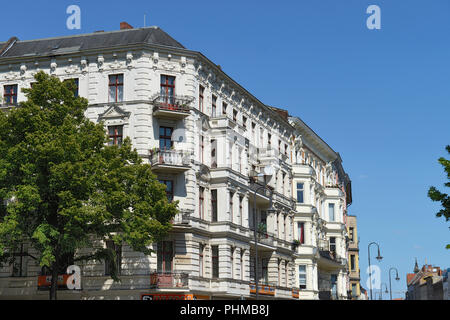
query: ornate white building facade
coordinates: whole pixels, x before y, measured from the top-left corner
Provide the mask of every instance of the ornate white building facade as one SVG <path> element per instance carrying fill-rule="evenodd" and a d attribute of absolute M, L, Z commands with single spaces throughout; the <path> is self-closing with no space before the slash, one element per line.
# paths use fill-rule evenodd
<path fill-rule="evenodd" d="M 59 299 L 138 299 L 145 298 L 252 299 L 255 295 L 255 228 L 257 232 L 259 298 L 292 299 L 346 298 L 347 292 L 345 217 L 351 196 L 350 182 L 341 165 L 341 158 L 298 118 L 288 118 L 287 113 L 265 105 L 223 72 L 220 67 L 198 52 L 188 50 L 157 27 L 151 27 L 20 42 L 16 37 L 0 44 L 0 94 L 3 99 L 1 108 L 9 108 L 26 99 L 20 89 L 30 87 L 34 81 L 33 77 L 40 69 L 63 80 L 75 78 L 78 88 L 77 94 L 89 100 L 87 115 L 93 122 L 104 121 L 112 143 L 120 143 L 124 137 L 129 137 L 142 158 L 150 164 L 161 183 L 166 184 L 168 198 L 179 201 L 180 212 L 173 221 L 173 229 L 165 241 L 153 245 L 154 253 L 148 256 L 132 251 L 125 245 L 117 249 L 122 283 L 115 283 L 109 278 L 107 269 L 102 261 L 92 261 L 82 265 L 82 291 L 59 291 Z M 30 256 L 37 254 L 25 245 L 12 265 L 3 265 L 0 269 L 0 298 L 43 299 L 48 298 L 41 270 Z M 270 166 L 272 176 L 263 176 Z M 99 241 L 100 247 L 113 244 Z M 271 197 L 274 210 L 268 210 Z M 270 190 L 262 191 L 265 184 Z"/>

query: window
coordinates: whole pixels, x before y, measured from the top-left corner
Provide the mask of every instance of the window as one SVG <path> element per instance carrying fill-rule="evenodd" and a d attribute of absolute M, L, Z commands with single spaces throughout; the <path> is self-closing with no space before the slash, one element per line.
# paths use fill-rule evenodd
<path fill-rule="evenodd" d="M 73 92 L 75 97 L 78 97 L 79 93 L 79 79 L 77 78 L 73 78 L 75 79 L 67 79 L 62 82 L 68 82 L 72 80 L 74 81 L 74 83 L 75 87 Z"/>
<path fill-rule="evenodd" d="M 350 227 L 349 230 L 349 238 L 353 243 L 354 239 L 354 227 Z"/>
<path fill-rule="evenodd" d="M 356 270 L 356 266 L 355 255 L 350 255 L 350 261 L 351 269 L 352 271 Z"/>
<path fill-rule="evenodd" d="M 162 241 L 157 244 L 157 272 L 160 273 L 171 273 L 173 265 L 172 266 L 173 258 L 173 242 L 171 241 Z"/>
<path fill-rule="evenodd" d="M 299 288 L 302 289 L 306 289 L 307 285 L 306 278 L 307 277 L 306 270 L 306 265 L 299 265 Z"/>
<path fill-rule="evenodd" d="M 285 287 L 288 287 L 289 277 L 289 266 L 288 261 L 285 261 Z"/>
<path fill-rule="evenodd" d="M 227 115 L 227 105 L 224 101 L 222 104 L 222 113 L 223 115 Z"/>
<path fill-rule="evenodd" d="M 334 210 L 335 206 L 334 203 L 330 203 L 329 206 L 329 219 L 331 222 L 335 221 L 335 215 Z"/>
<path fill-rule="evenodd" d="M 113 145 L 121 146 L 123 139 L 123 126 L 109 126 L 108 129 L 109 141 L 108 145 L 112 146 Z"/>
<path fill-rule="evenodd" d="M 117 269 L 117 273 L 120 274 L 121 272 L 122 252 L 121 245 L 117 245 L 113 240 L 106 240 L 106 248 L 111 250 L 115 252 L 116 256 L 114 263 Z M 112 269 L 110 268 L 112 268 L 111 264 L 107 263 L 105 265 L 105 275 L 111 275 Z"/>
<path fill-rule="evenodd" d="M 261 126 L 260 128 L 259 133 L 259 140 L 260 146 L 262 149 L 264 145 L 263 142 L 263 138 L 264 130 Z"/>
<path fill-rule="evenodd" d="M 239 196 L 239 219 L 240 225 L 242 225 L 243 217 L 243 196 Z"/>
<path fill-rule="evenodd" d="M 213 140 L 210 141 L 211 145 L 211 168 L 217 168 L 217 160 L 216 155 L 217 141 L 213 139 Z"/>
<path fill-rule="evenodd" d="M 204 219 L 204 187 L 199 187 L 199 217 L 200 219 Z"/>
<path fill-rule="evenodd" d="M 234 279 L 235 273 L 234 268 L 235 270 L 234 258 L 235 252 L 235 248 L 233 247 L 231 247 L 230 264 L 231 262 L 231 279 Z"/>
<path fill-rule="evenodd" d="M 265 258 L 263 258 L 261 262 L 261 266 L 262 266 L 261 270 L 262 272 L 261 279 L 263 284 L 268 284 L 268 267 L 269 259 Z"/>
<path fill-rule="evenodd" d="M 268 149 L 271 149 L 271 143 L 272 137 L 270 133 L 268 133 Z"/>
<path fill-rule="evenodd" d="M 203 163 L 204 161 L 204 138 L 201 134 L 199 138 L 200 142 L 199 147 L 200 162 Z"/>
<path fill-rule="evenodd" d="M 278 285 L 282 286 L 281 285 L 282 271 L 282 260 L 280 259 L 278 259 Z"/>
<path fill-rule="evenodd" d="M 284 172 L 282 172 L 282 180 L 281 189 L 281 193 L 283 193 L 284 195 L 285 191 L 285 185 L 286 173 Z"/>
<path fill-rule="evenodd" d="M 260 224 L 263 226 L 263 231 L 266 232 L 267 230 L 267 212 L 265 210 L 261 210 Z"/>
<path fill-rule="evenodd" d="M 305 243 L 304 240 L 305 242 L 304 235 L 304 224 L 303 222 L 299 222 L 298 225 L 298 239 L 300 243 L 300 244 L 304 244 Z"/>
<path fill-rule="evenodd" d="M 202 113 L 203 112 L 204 106 L 204 92 L 205 88 L 202 86 L 200 86 L 199 89 L 199 109 Z"/>
<path fill-rule="evenodd" d="M 204 276 L 204 247 L 206 247 L 202 244 L 199 244 L 199 276 L 202 277 Z"/>
<path fill-rule="evenodd" d="M 27 254 L 25 251 L 24 246 L 22 243 L 20 246 L 20 251 L 13 254 L 12 263 L 11 265 L 12 269 L 11 276 L 14 277 L 23 277 L 27 276 Z"/>
<path fill-rule="evenodd" d="M 163 75 L 161 75 L 160 92 L 161 100 L 163 101 L 160 101 L 170 105 L 174 105 L 175 103 L 174 99 L 175 85 L 175 77 L 171 76 Z"/>
<path fill-rule="evenodd" d="M 302 183 L 297 183 L 297 202 L 300 203 L 304 203 L 304 184 Z"/>
<path fill-rule="evenodd" d="M 116 75 L 110 75 L 109 78 L 109 102 L 119 102 L 123 101 L 123 74 L 118 74 Z"/>
<path fill-rule="evenodd" d="M 336 238 L 334 237 L 330 237 L 330 251 L 335 253 L 336 251 Z"/>
<path fill-rule="evenodd" d="M 244 249 L 241 249 L 240 252 L 240 261 L 241 271 L 240 269 L 241 276 L 241 280 L 244 280 Z"/>
<path fill-rule="evenodd" d="M 332 299 L 335 300 L 337 299 L 337 275 L 331 275 L 331 279 L 330 277 L 331 283 L 331 291 Z"/>
<path fill-rule="evenodd" d="M 233 208 L 234 206 L 233 202 L 234 194 L 233 192 L 230 192 L 229 206 L 230 208 L 230 220 L 232 223 L 234 219 L 233 218 L 234 212 Z"/>
<path fill-rule="evenodd" d="M 233 109 L 233 119 L 236 123 L 237 122 L 237 118 L 238 112 L 237 110 Z"/>
<path fill-rule="evenodd" d="M 216 105 L 217 101 L 217 97 L 213 95 L 212 98 L 212 106 L 211 117 L 216 117 L 217 108 Z"/>
<path fill-rule="evenodd" d="M 243 127 L 246 128 L 247 118 L 248 117 L 243 116 L 242 121 L 243 123 Z"/>
<path fill-rule="evenodd" d="M 5 85 L 4 88 L 4 103 L 9 105 L 13 105 L 17 104 L 17 96 L 18 88 L 17 84 L 13 84 L 15 85 Z"/>
<path fill-rule="evenodd" d="M 281 151 L 281 140 L 279 140 L 278 143 L 278 150 L 279 154 L 283 153 Z"/>
<path fill-rule="evenodd" d="M 166 185 L 166 193 L 168 201 L 171 202 L 173 201 L 174 194 L 173 181 L 171 180 L 159 180 L 159 182 Z"/>
<path fill-rule="evenodd" d="M 217 202 L 217 190 L 211 190 L 211 197 L 212 215 L 212 222 L 216 222 L 218 221 Z"/>
<path fill-rule="evenodd" d="M 284 150 L 286 157 L 288 154 L 288 146 L 286 143 L 284 146 Z"/>
<path fill-rule="evenodd" d="M 160 146 L 160 150 L 170 150 L 173 145 L 172 137 L 173 129 L 174 128 L 166 127 L 160 127 L 159 132 L 159 138 Z"/>
<path fill-rule="evenodd" d="M 357 284 L 353 283 L 352 282 L 351 289 L 352 293 L 352 297 L 357 297 Z"/>
<path fill-rule="evenodd" d="M 219 249 L 217 245 L 215 246 L 211 246 L 212 254 L 212 277 L 214 278 L 218 278 L 219 276 Z"/>

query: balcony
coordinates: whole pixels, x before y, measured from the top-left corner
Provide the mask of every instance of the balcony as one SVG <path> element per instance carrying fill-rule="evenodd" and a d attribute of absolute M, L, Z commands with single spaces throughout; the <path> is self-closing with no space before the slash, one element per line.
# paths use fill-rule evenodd
<path fill-rule="evenodd" d="M 172 224 L 175 225 L 189 225 L 190 217 L 192 213 L 191 211 L 187 211 L 181 210 L 181 211 L 177 213 L 172 221 Z"/>
<path fill-rule="evenodd" d="M 181 96 L 174 96 L 176 95 L 169 96 L 158 94 L 152 100 L 153 106 L 153 116 L 159 118 L 173 119 L 178 120 L 183 119 L 190 115 L 190 109 L 189 105 L 193 99 L 189 97 Z"/>
<path fill-rule="evenodd" d="M 159 288 L 168 289 L 184 289 L 188 288 L 188 274 L 179 272 L 171 272 L 167 273 L 163 272 L 155 272 L 150 275 L 150 288 L 155 289 L 161 289 Z"/>
<path fill-rule="evenodd" d="M 275 296 L 275 294 L 276 290 L 274 285 L 262 284 L 258 284 L 258 294 L 262 295 Z M 252 294 L 256 294 L 256 287 L 255 283 L 250 283 L 249 288 L 250 286 L 250 293 Z"/>
<path fill-rule="evenodd" d="M 294 199 L 290 197 L 288 197 L 276 191 L 274 191 L 273 194 L 273 201 L 276 202 L 277 202 L 294 210 L 295 209 L 295 205 L 296 203 Z"/>
<path fill-rule="evenodd" d="M 339 269 L 346 266 L 347 262 L 346 258 L 341 258 L 334 250 L 330 250 L 329 245 L 329 241 L 325 240 L 319 240 L 319 251 L 320 259 L 319 263 L 320 267 L 330 270 Z"/>
<path fill-rule="evenodd" d="M 165 150 L 155 149 L 149 151 L 150 161 L 151 166 L 153 172 L 175 173 L 179 173 L 184 172 L 190 169 L 190 153 L 188 152 L 177 150 Z"/>
<path fill-rule="evenodd" d="M 51 275 L 40 275 L 42 276 L 38 276 L 38 284 L 37 286 L 38 290 L 50 290 L 52 277 Z M 68 279 L 70 275 L 68 274 L 60 274 L 62 275 L 58 275 L 57 284 L 57 286 L 59 290 L 64 289 L 68 289 L 67 284 Z"/>

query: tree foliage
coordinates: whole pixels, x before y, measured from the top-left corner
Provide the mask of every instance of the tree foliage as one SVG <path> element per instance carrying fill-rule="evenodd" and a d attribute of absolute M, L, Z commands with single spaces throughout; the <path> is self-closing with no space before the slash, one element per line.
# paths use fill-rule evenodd
<path fill-rule="evenodd" d="M 428 190 L 428 195 L 432 201 L 441 202 L 443 208 L 435 215 L 438 217 L 445 217 L 446 221 L 448 222 L 450 218 L 450 199 L 449 195 L 445 193 L 441 193 L 438 189 L 434 187 L 430 187 L 429 192 Z M 450 160 L 448 160 L 443 157 L 438 159 L 439 163 L 443 166 L 445 171 L 447 175 L 448 182 L 444 183 L 446 187 L 450 187 Z M 450 155 L 450 144 L 445 148 Z M 448 244 L 446 249 L 450 249 L 450 244 Z"/>
<path fill-rule="evenodd" d="M 130 139 L 126 138 L 121 146 L 107 146 L 108 139 L 103 123 L 95 124 L 84 116 L 89 103 L 86 99 L 74 96 L 74 82 L 62 82 L 57 78 L 41 72 L 35 75 L 36 82 L 31 89 L 23 89 L 28 100 L 5 112 L 0 112 L 0 207 L 0 262 L 8 261 L 21 243 L 26 242 L 39 252 L 38 259 L 40 266 L 49 268 L 53 275 L 64 272 L 68 261 L 95 259 L 101 259 L 110 264 L 116 254 L 100 247 L 89 256 L 76 257 L 76 253 L 82 248 L 94 248 L 94 240 L 112 239 L 116 244 L 127 243 L 134 250 L 149 254 L 151 243 L 162 240 L 171 228 L 171 221 L 177 211 L 177 203 L 168 203 L 164 185 L 158 182 L 150 169 L 150 165 L 143 163 L 136 151 L 132 149 Z M 112 278 L 119 280 L 116 273 L 113 267 Z"/>

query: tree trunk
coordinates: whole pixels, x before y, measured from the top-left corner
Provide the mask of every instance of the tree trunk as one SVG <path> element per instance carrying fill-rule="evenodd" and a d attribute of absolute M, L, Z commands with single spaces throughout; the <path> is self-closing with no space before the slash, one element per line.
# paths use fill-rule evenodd
<path fill-rule="evenodd" d="M 57 300 L 57 288 L 58 274 L 58 270 L 57 265 L 58 264 L 54 263 L 52 269 L 51 288 L 50 286 L 49 299 L 52 300 Z"/>

